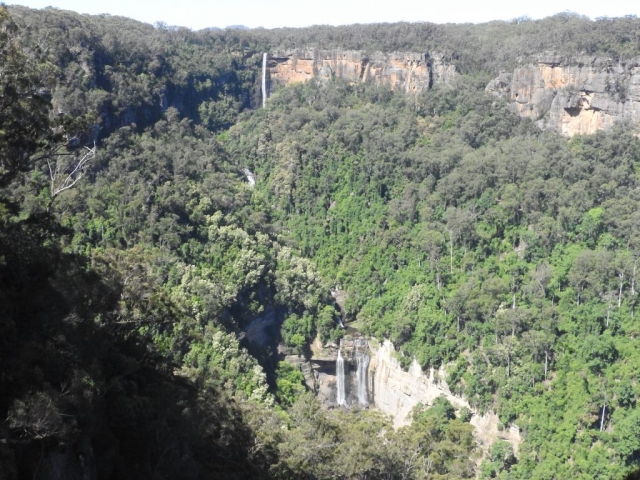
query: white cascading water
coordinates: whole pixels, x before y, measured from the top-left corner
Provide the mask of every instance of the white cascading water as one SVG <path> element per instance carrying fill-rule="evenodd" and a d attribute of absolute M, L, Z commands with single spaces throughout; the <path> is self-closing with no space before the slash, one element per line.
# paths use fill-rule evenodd
<path fill-rule="evenodd" d="M 344 360 L 342 357 L 341 352 L 339 349 L 336 364 L 337 388 L 337 404 L 344 406 L 346 405 L 345 382 Z"/>
<path fill-rule="evenodd" d="M 267 53 L 263 53 L 262 77 L 262 105 L 263 109 L 266 108 L 266 101 L 268 93 L 267 90 L 266 74 L 267 66 Z"/>
<path fill-rule="evenodd" d="M 356 376 L 357 384 L 357 395 L 359 404 L 364 405 L 368 405 L 368 379 L 367 374 L 370 357 L 363 352 L 356 352 L 356 359 L 357 367 Z"/>

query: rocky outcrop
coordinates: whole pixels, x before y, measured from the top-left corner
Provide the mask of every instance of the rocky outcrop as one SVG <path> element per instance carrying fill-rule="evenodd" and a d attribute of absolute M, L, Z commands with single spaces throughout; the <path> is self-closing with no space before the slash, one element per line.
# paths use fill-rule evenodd
<path fill-rule="evenodd" d="M 518 427 L 514 425 L 506 429 L 501 428 L 500 420 L 494 413 L 476 414 L 465 399 L 453 394 L 446 383 L 444 369 L 432 370 L 425 374 L 414 358 L 408 372 L 404 370 L 397 359 L 398 354 L 391 342 L 386 341 L 379 345 L 375 341 L 348 335 L 341 341 L 340 350 L 345 362 L 346 394 L 348 408 L 360 403 L 356 395 L 360 379 L 357 374 L 357 354 L 362 353 L 364 344 L 370 357 L 366 375 L 368 404 L 389 415 L 396 429 L 410 423 L 412 409 L 420 404 L 428 406 L 433 404 L 436 398 L 443 396 L 458 410 L 467 407 L 472 411 L 471 423 L 476 429 L 476 437 L 481 448 L 485 454 L 492 443 L 500 439 L 509 441 L 517 454 L 519 445 L 522 441 Z M 337 387 L 338 381 L 336 363 L 338 356 L 338 346 L 333 344 L 323 345 L 317 340 L 311 345 L 312 357 L 308 362 L 299 357 L 287 357 L 287 361 L 299 365 L 309 388 L 314 391 L 319 401 L 327 408 L 338 408 Z"/>
<path fill-rule="evenodd" d="M 344 373 L 345 401 L 347 406 L 352 406 L 358 404 L 366 398 L 366 404 L 371 402 L 371 392 L 373 392 L 370 375 L 366 373 L 371 371 L 368 367 L 370 353 L 367 342 L 363 337 L 347 335 L 338 345 L 331 343 L 323 345 L 317 337 L 311 346 L 312 355 L 309 361 L 300 365 L 301 370 L 304 375 L 306 384 L 316 395 L 321 404 L 328 408 L 339 407 L 337 392 L 338 388 L 337 363 L 339 349 L 344 361 Z M 358 387 L 363 380 L 368 384 L 362 399 L 358 398 Z M 366 355 L 366 368 L 362 363 L 362 355 Z M 286 360 L 292 363 L 300 363 L 293 360 L 289 356 Z M 359 370 L 361 375 L 357 375 Z"/>
<path fill-rule="evenodd" d="M 464 407 L 471 408 L 466 400 L 453 394 L 450 390 L 445 380 L 445 372 L 442 367 L 438 370 L 430 369 L 429 373 L 425 375 L 415 358 L 408 371 L 404 371 L 396 358 L 397 354 L 391 342 L 386 341 L 377 348 L 370 365 L 370 374 L 372 378 L 372 389 L 374 405 L 380 410 L 392 416 L 395 428 L 410 423 L 410 414 L 413 408 L 419 404 L 432 405 L 436 398 L 443 396 L 458 410 Z M 473 412 L 470 423 L 476 428 L 476 437 L 480 447 L 485 454 L 492 443 L 499 439 L 508 441 L 513 447 L 516 454 L 522 440 L 517 425 L 507 429 L 500 429 L 500 420 L 493 412 L 482 415 Z"/>
<path fill-rule="evenodd" d="M 617 122 L 627 121 L 640 128 L 640 58 L 623 63 L 608 59 L 592 57 L 582 57 L 567 59 L 554 55 L 545 54 L 538 56 L 536 64 L 516 68 L 513 73 L 503 72 L 488 84 L 487 91 L 509 100 L 514 111 L 520 115 L 535 120 L 540 127 L 554 130 L 566 136 L 572 136 L 576 134 L 590 134 L 602 129 L 607 129 Z"/>
<path fill-rule="evenodd" d="M 359 51 L 319 50 L 311 50 L 303 51 L 294 50 L 269 53 L 268 70 L 270 90 L 277 86 L 305 82 L 311 79 L 317 79 L 323 81 L 335 78 L 341 78 L 354 83 L 371 82 L 389 87 L 395 90 L 403 90 L 407 92 L 416 92 L 431 88 L 434 83 L 447 83 L 456 75 L 455 66 L 446 62 L 443 55 L 435 53 L 377 53 L 369 55 Z"/>
<path fill-rule="evenodd" d="M 419 364 L 414 359 L 408 371 L 404 371 L 396 357 L 395 349 L 389 341 L 385 341 L 377 350 L 371 361 L 371 367 L 373 382 L 373 397 L 375 406 L 393 417 L 394 425 L 398 427 L 409 423 L 411 410 L 419 404 L 431 405 L 435 399 L 442 395 L 446 397 L 456 409 L 469 408 L 467 401 L 452 394 L 444 380 L 444 373 L 442 369 L 437 372 L 431 369 L 428 375 L 424 374 Z"/>
<path fill-rule="evenodd" d="M 501 428 L 501 423 L 497 415 L 492 412 L 481 415 L 474 414 L 469 422 L 476 428 L 476 439 L 485 457 L 488 452 L 491 445 L 500 439 L 510 443 L 516 456 L 518 455 L 519 447 L 523 440 L 518 426 L 513 424 L 507 428 Z"/>

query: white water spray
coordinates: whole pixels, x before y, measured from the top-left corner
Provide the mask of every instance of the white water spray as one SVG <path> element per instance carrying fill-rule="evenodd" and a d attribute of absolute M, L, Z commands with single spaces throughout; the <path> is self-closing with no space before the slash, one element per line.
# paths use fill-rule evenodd
<path fill-rule="evenodd" d="M 336 364 L 337 388 L 337 404 L 342 406 L 346 406 L 345 380 L 344 361 L 341 354 L 341 351 L 339 349 Z"/>
<path fill-rule="evenodd" d="M 357 351 L 356 354 L 357 371 L 356 369 L 357 391 L 357 395 L 359 404 L 364 405 L 368 405 L 368 367 L 370 359 L 366 353 Z"/>

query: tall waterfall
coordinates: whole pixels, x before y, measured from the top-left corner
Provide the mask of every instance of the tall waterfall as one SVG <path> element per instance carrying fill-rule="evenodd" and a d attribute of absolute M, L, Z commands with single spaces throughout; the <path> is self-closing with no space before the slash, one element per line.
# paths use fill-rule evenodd
<path fill-rule="evenodd" d="M 337 388 L 337 405 L 346 405 L 345 379 L 344 363 L 344 359 L 342 357 L 341 352 L 339 349 L 336 364 Z"/>
<path fill-rule="evenodd" d="M 368 405 L 368 378 L 367 374 L 370 358 L 366 353 L 357 351 L 356 354 L 357 371 L 356 369 L 357 391 L 357 395 L 359 404 L 364 405 Z"/>
<path fill-rule="evenodd" d="M 266 82 L 267 57 L 267 53 L 263 53 L 262 76 L 262 103 L 263 109 L 266 108 L 267 89 Z"/>

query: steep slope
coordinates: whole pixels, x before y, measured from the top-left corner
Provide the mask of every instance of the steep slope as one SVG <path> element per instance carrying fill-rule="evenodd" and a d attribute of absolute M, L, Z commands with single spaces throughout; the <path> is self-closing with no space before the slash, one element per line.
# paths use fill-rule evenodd
<path fill-rule="evenodd" d="M 396 434 L 387 419 L 374 412 L 321 411 L 315 399 L 305 394 L 300 372 L 279 361 L 272 344 L 255 348 L 253 327 L 271 314 L 277 318 L 266 328 L 272 339 L 304 354 L 312 337 L 335 338 L 341 336 L 328 286 L 311 263 L 279 234 L 282 227 L 266 197 L 246 177 L 259 181 L 224 145 L 229 133 L 212 134 L 207 108 L 196 126 L 188 117 L 194 112 L 183 104 L 164 105 L 138 125 L 112 125 L 96 136 L 90 126 L 103 107 L 78 95 L 77 111 L 61 108 L 57 95 L 83 85 L 82 64 L 70 56 L 89 39 L 94 49 L 116 47 L 109 40 L 127 35 L 119 30 L 121 18 L 105 22 L 103 34 L 87 39 L 82 28 L 65 37 L 76 21 L 90 29 L 94 19 L 63 12 L 38 12 L 38 33 L 56 41 L 54 51 L 42 52 L 33 42 L 33 32 L 12 23 L 5 8 L 0 7 L 0 88 L 3 93 L 0 114 L 0 360 L 0 472 L 3 478 L 322 478 L 412 478 L 433 468 L 443 475 L 456 471 L 456 477 L 470 478 L 474 475 L 472 426 L 450 415 L 437 416 L 421 412 L 420 427 Z M 107 77 L 123 81 L 107 91 L 92 83 L 85 85 L 87 97 L 106 94 L 108 106 L 119 103 L 137 114 L 145 111 L 146 96 L 156 86 L 170 83 L 171 73 L 146 83 L 146 75 L 136 74 L 135 62 L 142 59 L 135 54 L 105 67 Z M 177 39 L 162 34 L 147 38 L 159 48 L 187 49 L 194 37 Z M 214 112 L 237 116 L 234 104 L 213 104 Z M 87 144 L 91 145 L 90 163 L 78 164 Z M 405 462 L 404 452 L 414 451 L 411 462 Z M 438 446 L 438 455 L 421 445 Z M 150 45 L 137 36 L 142 48 Z M 55 185 L 73 187 L 55 191 Z"/>
<path fill-rule="evenodd" d="M 441 54 L 433 53 L 406 53 L 396 52 L 388 54 L 379 53 L 367 55 L 360 51 L 345 51 L 337 50 L 331 51 L 313 50 L 309 51 L 273 52 L 268 54 L 269 64 L 269 81 L 272 87 L 282 86 L 298 82 L 305 82 L 312 79 L 326 81 L 337 78 L 352 82 L 369 82 L 407 92 L 418 92 L 432 88 L 435 83 L 447 83 L 456 75 L 455 66 L 446 62 Z"/>
<path fill-rule="evenodd" d="M 1 469 L 10 478 L 44 478 L 59 470 L 67 477 L 136 478 L 163 474 L 188 478 L 473 478 L 618 477 L 639 465 L 637 282 L 640 142 L 631 131 L 615 121 L 609 131 L 565 138 L 521 118 L 483 89 L 499 68 L 519 68 L 546 47 L 624 57 L 637 53 L 637 19 L 591 21 L 566 15 L 539 22 L 494 23 L 480 26 L 385 25 L 281 31 L 192 32 L 112 18 L 13 8 L 19 26 L 0 30 L 14 36 L 2 45 L 3 73 L 14 59 L 34 61 L 33 78 L 25 78 L 29 99 L 9 115 L 1 111 L 0 269 Z M 384 362 L 401 388 L 432 403 L 429 409 L 412 401 L 395 403 L 405 417 L 411 407 L 411 424 L 397 430 L 381 414 L 356 406 L 325 411 L 304 391 L 302 371 L 279 361 L 281 351 L 304 358 L 314 337 L 332 345 L 344 334 L 337 316 L 370 337 L 393 342 L 399 353 L 377 364 L 384 385 Z M 285 50 L 308 33 L 307 43 L 327 41 L 313 54 L 281 55 L 274 71 L 286 84 L 257 112 L 261 52 Z M 479 452 L 469 413 L 500 420 L 491 438 L 519 431 L 523 441 L 517 452 L 502 441 L 486 446 L 486 460 L 476 469 Z M 517 72 L 524 93 L 539 74 L 555 87 L 532 87 L 531 102 L 573 82 L 570 76 L 553 61 Z M 590 111 L 609 94 L 605 88 L 593 103 L 590 90 L 607 81 L 596 62 L 575 72 L 585 93 L 559 106 Z M 97 154 L 74 187 L 54 196 L 51 176 L 66 169 L 95 138 Z M 375 52 L 443 51 L 441 81 L 431 83 L 427 57 Z M 418 374 L 442 370 L 451 402 L 434 394 L 435 382 Z M 334 79 L 293 85 L 299 75 Z M 3 100 L 10 97 L 12 84 L 2 75 Z M 329 295 L 340 291 L 339 306 Z"/>
<path fill-rule="evenodd" d="M 445 380 L 453 394 L 463 397 L 478 415 L 497 413 L 503 429 L 521 434 L 517 463 L 502 451 L 502 442 L 490 448 L 482 470 L 489 477 L 503 472 L 515 478 L 591 475 L 596 470 L 611 479 L 638 465 L 636 433 L 637 372 L 636 283 L 638 241 L 636 169 L 640 161 L 640 141 L 621 125 L 592 136 L 575 135 L 571 141 L 555 133 L 541 131 L 532 122 L 509 112 L 508 105 L 484 93 L 484 80 L 462 76 L 450 85 L 437 86 L 415 97 L 362 84 L 298 85 L 278 91 L 250 121 L 229 130 L 228 145 L 256 175 L 256 188 L 268 197 L 276 215 L 290 231 L 289 236 L 343 295 L 342 306 L 345 319 L 365 334 L 392 341 L 401 351 L 396 358 L 407 369 L 415 358 L 425 372 L 446 365 Z"/>

